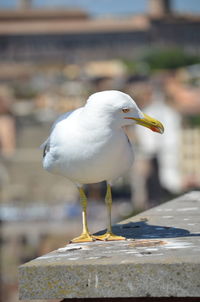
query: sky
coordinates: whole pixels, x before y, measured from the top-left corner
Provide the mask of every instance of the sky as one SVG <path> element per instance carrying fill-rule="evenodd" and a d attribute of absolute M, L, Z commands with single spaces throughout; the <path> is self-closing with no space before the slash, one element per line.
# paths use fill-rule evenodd
<path fill-rule="evenodd" d="M 91 15 L 96 17 L 108 15 L 128 15 L 140 13 L 146 13 L 148 5 L 148 0 L 32 0 L 32 4 L 34 8 L 47 8 L 45 7 L 52 8 L 73 8 L 77 7 L 81 8 L 86 11 Z M 172 5 L 174 10 L 181 13 L 191 13 L 200 15 L 200 0 L 173 0 Z M 12 9 L 18 7 L 19 0 L 0 0 L 0 10 L 7 9 Z"/>

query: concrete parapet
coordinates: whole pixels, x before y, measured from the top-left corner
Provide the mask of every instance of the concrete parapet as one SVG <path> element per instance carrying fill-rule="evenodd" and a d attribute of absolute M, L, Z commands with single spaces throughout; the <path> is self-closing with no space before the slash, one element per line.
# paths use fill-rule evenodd
<path fill-rule="evenodd" d="M 200 297 L 200 291 L 200 192 L 191 192 L 171 201 L 149 210 L 122 222 L 114 227 L 115 233 L 125 236 L 127 240 L 115 242 L 106 242 L 98 241 L 90 243 L 74 244 L 69 244 L 64 247 L 38 258 L 23 265 L 19 268 L 19 281 L 20 299 L 53 299 L 76 298 L 103 298 L 134 297 Z"/>

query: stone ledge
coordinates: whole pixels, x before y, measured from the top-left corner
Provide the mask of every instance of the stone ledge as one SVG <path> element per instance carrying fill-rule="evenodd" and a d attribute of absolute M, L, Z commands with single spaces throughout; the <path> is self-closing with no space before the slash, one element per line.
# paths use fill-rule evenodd
<path fill-rule="evenodd" d="M 122 222 L 113 228 L 117 234 L 125 236 L 127 240 L 116 242 L 97 242 L 77 244 L 70 244 L 65 247 L 38 258 L 23 265 L 19 269 L 19 281 L 20 299 L 56 299 L 71 298 L 152 297 L 200 297 L 200 291 L 200 192 L 191 192 L 171 201 L 142 213 Z"/>

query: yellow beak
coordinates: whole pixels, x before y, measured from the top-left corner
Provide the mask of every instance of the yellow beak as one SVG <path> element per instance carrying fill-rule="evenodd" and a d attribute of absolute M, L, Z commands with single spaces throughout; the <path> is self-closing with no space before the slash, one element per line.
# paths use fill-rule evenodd
<path fill-rule="evenodd" d="M 151 117 L 146 114 L 144 114 L 144 118 L 138 118 L 126 117 L 126 119 L 131 119 L 136 121 L 136 124 L 138 124 L 151 129 L 152 131 L 157 132 L 161 134 L 163 134 L 164 130 L 164 127 L 161 122 Z"/>

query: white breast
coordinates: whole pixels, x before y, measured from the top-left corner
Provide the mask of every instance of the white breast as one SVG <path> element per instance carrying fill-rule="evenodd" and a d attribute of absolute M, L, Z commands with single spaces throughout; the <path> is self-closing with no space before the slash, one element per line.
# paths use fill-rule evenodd
<path fill-rule="evenodd" d="M 44 168 L 53 173 L 60 174 L 77 183 L 94 183 L 106 180 L 112 180 L 122 175 L 125 171 L 129 169 L 132 163 L 133 159 L 132 149 L 122 128 L 114 131 L 110 129 L 100 129 L 100 126 L 93 129 L 82 130 L 77 123 L 73 123 L 73 118 L 64 120 L 55 127 L 50 138 L 50 150 L 45 157 L 43 162 Z"/>

